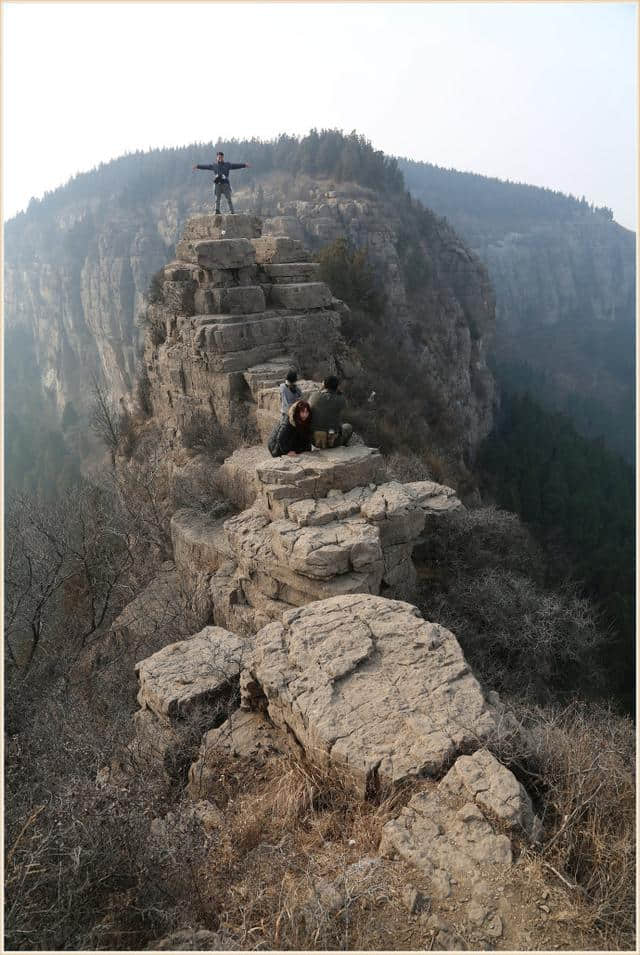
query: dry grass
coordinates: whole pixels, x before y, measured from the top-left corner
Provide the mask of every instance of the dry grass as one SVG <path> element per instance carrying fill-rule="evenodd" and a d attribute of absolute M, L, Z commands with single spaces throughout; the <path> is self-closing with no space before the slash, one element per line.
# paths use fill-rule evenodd
<path fill-rule="evenodd" d="M 537 801 L 544 827 L 544 840 L 539 860 L 550 878 L 570 888 L 573 901 L 574 920 L 586 931 L 597 931 L 603 949 L 634 948 L 636 905 L 635 890 L 636 870 L 635 731 L 632 721 L 600 706 L 575 703 L 567 707 L 547 706 L 515 707 L 523 730 L 494 746 L 497 755 L 513 769 Z"/>
<path fill-rule="evenodd" d="M 380 921 L 370 917 L 383 902 L 396 909 L 396 918 L 403 923 L 407 917 L 398 893 L 390 894 L 385 864 L 376 854 L 383 825 L 410 796 L 412 788 L 385 794 L 379 803 L 364 802 L 333 773 L 304 765 L 294 757 L 278 757 L 257 771 L 238 765 L 238 761 L 220 757 L 217 767 L 219 778 L 216 800 L 224 811 L 224 826 L 215 834 L 209 859 L 200 874 L 212 907 L 213 924 L 244 948 L 297 950 L 312 949 L 380 948 L 382 937 Z"/>

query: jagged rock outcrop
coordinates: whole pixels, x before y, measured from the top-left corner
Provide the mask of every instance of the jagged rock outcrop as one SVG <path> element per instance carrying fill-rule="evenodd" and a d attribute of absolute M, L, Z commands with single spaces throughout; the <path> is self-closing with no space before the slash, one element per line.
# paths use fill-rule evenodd
<path fill-rule="evenodd" d="M 220 216 L 200 216 L 190 220 L 176 249 L 179 258 L 164 268 L 161 299 L 148 307 L 147 320 L 152 328 L 146 338 L 145 361 L 150 384 L 149 397 L 156 419 L 161 419 L 163 428 L 181 441 L 198 423 L 198 416 L 213 417 L 226 428 L 239 421 L 264 438 L 276 421 L 280 410 L 261 401 L 294 363 L 303 373 L 319 367 L 330 369 L 340 332 L 340 317 L 329 289 L 321 282 L 274 283 L 268 271 L 274 260 L 295 270 L 308 257 L 300 243 L 287 238 L 259 237 L 260 220 L 250 215 Z"/>
<path fill-rule="evenodd" d="M 386 481 L 382 456 L 374 449 L 358 446 L 308 453 L 298 457 L 273 459 L 261 448 L 239 449 L 221 467 L 218 480 L 230 500 L 246 509 L 231 518 L 214 518 L 195 510 L 183 509 L 175 513 L 170 523 L 176 563 L 186 582 L 201 595 L 208 585 L 212 611 L 216 622 L 231 629 L 252 633 L 269 620 L 278 619 L 286 609 L 315 600 L 352 593 L 383 593 L 388 596 L 409 595 L 415 579 L 412 552 L 419 543 L 427 520 L 442 520 L 462 506 L 452 489 L 428 481 L 404 484 Z"/>
<path fill-rule="evenodd" d="M 135 666 L 140 687 L 129 756 L 172 781 L 187 782 L 193 811 L 153 820 L 152 836 L 159 844 L 194 816 L 206 830 L 220 826 L 220 810 L 206 800 L 215 798 L 220 761 L 239 759 L 256 768 L 290 750 L 313 766 L 332 770 L 360 798 L 377 799 L 382 791 L 408 781 L 431 780 L 385 828 L 381 853 L 395 852 L 423 870 L 441 896 L 471 877 L 468 919 L 487 938 L 501 935 L 504 915 L 491 903 L 481 878 L 488 870 L 508 866 L 513 859 L 512 837 L 494 830 L 494 819 L 517 838 L 536 839 L 539 825 L 525 790 L 482 746 L 494 735 L 501 714 L 498 702 L 485 697 L 453 633 L 423 618 L 412 604 L 393 598 L 410 594 L 415 578 L 412 555 L 426 529 L 463 507 L 452 489 L 429 481 L 389 482 L 381 452 L 361 444 L 273 459 L 264 445 L 238 448 L 217 470 L 208 506 L 202 460 L 189 467 L 183 460 L 184 447 L 201 414 L 262 432 L 279 417 L 274 385 L 291 359 L 311 374 L 310 358 L 327 363 L 340 332 L 341 312 L 330 291 L 307 270 L 299 241 L 282 235 L 259 236 L 260 221 L 246 215 L 232 218 L 228 238 L 224 216 L 193 219 L 178 247 L 180 258 L 165 268 L 161 300 L 151 304 L 145 357 L 155 424 L 163 432 L 172 480 L 194 482 L 197 506 L 175 508 L 170 521 L 176 579 L 207 626 L 191 638 L 172 643 Z M 307 903 L 340 907 L 341 893 L 334 883 L 318 882 Z M 285 265 L 291 270 L 270 275 L 266 269 Z M 268 281 L 293 277 L 303 282 Z"/>
<path fill-rule="evenodd" d="M 411 776 L 438 775 L 457 753 L 485 738 L 496 726 L 478 684 L 468 668 L 455 637 L 445 629 L 424 621 L 414 606 L 365 594 L 326 599 L 284 614 L 281 622 L 274 622 L 256 634 L 251 661 L 242 674 L 243 705 L 250 709 L 265 699 L 268 715 L 275 725 L 292 733 L 312 763 L 336 766 L 362 795 L 387 783 L 397 783 Z"/>
<path fill-rule="evenodd" d="M 461 424 L 456 446 L 472 453 L 492 422 L 493 383 L 485 359 L 493 328 L 493 295 L 482 268 L 445 223 L 431 219 L 430 231 L 420 239 L 412 254 L 420 262 L 421 286 L 414 294 L 403 257 L 408 232 L 420 232 L 416 210 L 353 183 L 336 192 L 327 182 L 306 180 L 286 191 L 266 177 L 262 201 L 239 181 L 235 205 L 242 210 L 261 208 L 266 218 L 261 232 L 256 215 L 224 216 L 215 234 L 203 220 L 201 186 L 184 184 L 178 202 L 172 193 L 144 203 L 143 208 L 124 203 L 97 202 L 94 212 L 75 204 L 68 211 L 61 202 L 48 218 L 44 209 L 8 226 L 5 250 L 5 316 L 9 325 L 20 324 L 31 331 L 35 342 L 34 363 L 45 390 L 61 415 L 67 402 L 86 414 L 91 401 L 89 371 L 96 371 L 116 402 L 135 387 L 139 324 L 150 279 L 166 262 L 174 248 L 178 267 L 165 273 L 165 304 L 176 307 L 175 315 L 257 315 L 264 308 L 257 286 L 261 286 L 271 320 L 250 331 L 242 349 L 255 348 L 257 354 L 281 354 L 275 343 L 284 334 L 292 346 L 302 338 L 308 364 L 313 362 L 309 337 L 317 333 L 316 345 L 332 350 L 325 328 L 295 321 L 295 311 L 308 308 L 341 309 L 317 280 L 318 267 L 307 251 L 343 235 L 367 252 L 388 302 L 389 315 L 396 319 L 408 349 L 418 357 L 419 373 L 429 376 L 445 407 L 456 408 Z M 244 249 L 243 258 L 210 260 L 202 247 L 202 263 L 211 273 L 203 284 L 182 265 L 198 265 L 192 254 L 196 243 L 212 240 L 233 243 L 226 248 Z M 218 359 L 228 369 L 235 363 L 238 341 L 231 320 L 206 330 L 202 322 L 194 333 L 226 340 Z M 170 364 L 165 374 L 178 374 L 178 392 L 201 394 L 200 383 L 181 377 L 180 363 Z M 254 261 L 244 241 L 253 244 L 260 277 L 251 272 Z M 219 407 L 227 399 L 213 388 L 212 399 Z M 218 265 L 236 266 L 236 275 L 224 275 Z M 183 322 L 175 332 L 185 341 L 187 333 Z M 156 336 L 167 335 L 158 320 Z M 174 391 L 170 383 L 160 394 L 167 404 L 166 390 Z M 324 369 L 325 352 L 317 356 Z M 233 383 L 245 391 L 241 379 Z"/>

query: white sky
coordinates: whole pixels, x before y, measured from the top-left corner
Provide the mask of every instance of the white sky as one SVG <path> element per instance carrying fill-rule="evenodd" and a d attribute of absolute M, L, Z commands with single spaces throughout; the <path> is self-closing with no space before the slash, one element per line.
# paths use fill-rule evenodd
<path fill-rule="evenodd" d="M 66 182 L 69 177 L 129 151 L 223 138 L 270 138 L 281 132 L 304 134 L 313 126 L 357 130 L 386 152 L 449 167 L 559 189 L 612 208 L 617 222 L 636 228 L 636 3 L 114 3 L 3 3 L 3 216 L 8 219 L 35 197 Z"/>

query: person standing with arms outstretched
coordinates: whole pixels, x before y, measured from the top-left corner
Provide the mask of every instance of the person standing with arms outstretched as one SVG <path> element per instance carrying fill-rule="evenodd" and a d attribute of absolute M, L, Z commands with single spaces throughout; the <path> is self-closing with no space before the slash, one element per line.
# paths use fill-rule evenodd
<path fill-rule="evenodd" d="M 215 173 L 214 179 L 215 209 L 215 214 L 220 214 L 220 205 L 221 197 L 224 196 L 228 205 L 230 214 L 234 214 L 233 206 L 231 196 L 232 189 L 229 180 L 229 174 L 231 170 L 248 168 L 250 164 L 246 163 L 234 164 L 225 161 L 223 152 L 219 151 L 216 155 L 217 162 L 214 164 L 199 164 L 193 166 L 193 172 L 197 169 L 211 171 Z"/>

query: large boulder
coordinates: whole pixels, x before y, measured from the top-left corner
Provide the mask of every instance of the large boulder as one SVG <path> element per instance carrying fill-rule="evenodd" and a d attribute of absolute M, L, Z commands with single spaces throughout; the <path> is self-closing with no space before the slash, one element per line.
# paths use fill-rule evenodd
<path fill-rule="evenodd" d="M 269 716 L 276 725 L 291 730 L 311 761 L 338 766 L 361 794 L 380 785 L 423 775 L 439 776 L 461 750 L 472 749 L 495 728 L 493 716 L 453 634 L 438 625 L 424 621 L 414 606 L 365 594 L 331 598 L 289 612 L 257 633 L 251 661 L 241 676 L 243 706 L 251 708 L 266 699 Z"/>
<path fill-rule="evenodd" d="M 138 702 L 142 708 L 150 710 L 159 718 L 168 722 L 184 717 L 198 705 L 213 705 L 222 700 L 226 700 L 248 658 L 248 647 L 246 641 L 237 635 L 219 627 L 208 626 L 188 640 L 172 643 L 135 666 L 139 681 Z"/>
<path fill-rule="evenodd" d="M 509 829 L 522 832 L 535 842 L 539 838 L 541 831 L 541 824 L 539 819 L 534 813 L 531 800 L 523 785 L 518 781 L 512 772 L 503 765 L 486 749 L 482 749 L 469 756 L 461 756 L 442 781 L 442 787 L 451 793 L 460 794 L 475 801 L 483 811 Z"/>

